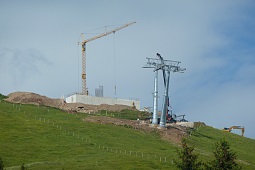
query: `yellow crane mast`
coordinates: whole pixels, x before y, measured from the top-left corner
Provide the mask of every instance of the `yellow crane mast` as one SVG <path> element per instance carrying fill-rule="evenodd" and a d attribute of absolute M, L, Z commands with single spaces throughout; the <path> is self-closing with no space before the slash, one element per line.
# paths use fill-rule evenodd
<path fill-rule="evenodd" d="M 132 22 L 130 23 L 129 23 L 117 28 L 110 31 L 106 31 L 106 32 L 93 37 L 88 39 L 84 39 L 83 34 L 84 33 L 80 33 L 82 34 L 82 38 L 84 40 L 80 43 L 82 47 L 82 94 L 84 95 L 88 95 L 88 91 L 86 85 L 86 43 L 97 39 L 108 35 L 129 26 L 137 22 Z"/>

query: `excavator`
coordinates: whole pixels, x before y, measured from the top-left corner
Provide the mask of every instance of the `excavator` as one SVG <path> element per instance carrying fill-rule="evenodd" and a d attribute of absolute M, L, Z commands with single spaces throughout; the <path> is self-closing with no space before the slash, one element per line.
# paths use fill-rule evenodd
<path fill-rule="evenodd" d="M 244 136 L 244 134 L 245 128 L 242 126 L 232 126 L 229 128 L 224 128 L 223 131 L 230 132 L 234 129 L 238 129 L 242 130 L 242 136 Z"/>

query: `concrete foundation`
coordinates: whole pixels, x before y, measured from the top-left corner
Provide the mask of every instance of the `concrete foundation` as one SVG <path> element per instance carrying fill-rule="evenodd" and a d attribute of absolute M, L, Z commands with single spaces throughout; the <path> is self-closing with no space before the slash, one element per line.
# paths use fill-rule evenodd
<path fill-rule="evenodd" d="M 67 103 L 81 103 L 93 105 L 99 105 L 104 104 L 113 105 L 117 104 L 118 105 L 122 105 L 131 106 L 131 107 L 135 106 L 136 109 L 140 110 L 140 101 L 135 100 L 119 99 L 103 97 L 98 97 L 85 95 L 79 94 L 78 93 L 67 97 L 66 100 Z"/>

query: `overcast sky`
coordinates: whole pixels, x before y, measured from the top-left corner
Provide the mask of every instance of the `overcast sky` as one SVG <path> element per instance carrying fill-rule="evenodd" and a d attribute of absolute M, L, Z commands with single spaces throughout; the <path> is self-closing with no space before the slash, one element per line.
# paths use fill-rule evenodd
<path fill-rule="evenodd" d="M 153 107 L 152 95 L 154 74 L 152 69 L 145 69 L 141 67 L 147 62 L 146 57 L 156 58 L 156 53 L 160 53 L 164 59 L 182 61 L 180 66 L 187 69 L 184 74 L 176 73 L 171 73 L 169 94 L 174 114 L 186 114 L 185 118 L 191 121 L 201 121 L 209 125 L 220 129 L 234 125 L 246 126 L 245 136 L 255 138 L 255 55 L 255 2 L 251 0 L 225 0 L 199 1 L 161 0 L 157 1 L 149 0 L 85 0 L 81 1 L 75 0 L 46 0 L 42 1 L 28 0 L 0 0 L 0 93 L 7 95 L 15 91 L 26 91 L 38 93 L 49 97 L 56 98 L 81 90 L 81 48 L 78 44 L 81 32 L 88 38 L 133 21 L 137 23 L 100 39 L 87 43 L 87 84 L 90 94 L 94 95 L 95 88 L 102 84 L 104 88 L 104 96 L 109 97 L 128 98 L 139 98 L 143 107 Z M 163 84 L 162 73 L 159 71 L 159 100 L 161 109 L 163 97 Z M 115 83 L 117 88 L 116 95 L 114 89 Z"/>

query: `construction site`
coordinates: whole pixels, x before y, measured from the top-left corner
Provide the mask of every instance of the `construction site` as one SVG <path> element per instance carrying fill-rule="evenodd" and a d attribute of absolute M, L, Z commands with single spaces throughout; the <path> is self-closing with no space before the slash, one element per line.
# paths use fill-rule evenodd
<path fill-rule="evenodd" d="M 173 123 L 176 124 L 181 124 L 181 126 L 194 127 L 193 122 L 189 122 L 185 118 L 185 114 L 178 115 L 172 112 L 172 108 L 169 97 L 169 91 L 170 73 L 183 73 L 187 68 L 181 68 L 180 65 L 181 61 L 166 60 L 157 52 L 155 58 L 146 58 L 147 60 L 146 64 L 141 68 L 150 68 L 154 73 L 154 84 L 153 101 L 153 105 L 152 110 L 147 108 L 141 109 L 139 100 L 132 100 L 116 98 L 104 97 L 104 91 L 102 85 L 95 89 L 95 95 L 90 95 L 87 85 L 87 80 L 86 61 L 87 57 L 86 52 L 86 44 L 90 42 L 101 38 L 111 34 L 115 34 L 115 32 L 128 27 L 136 23 L 137 22 L 130 22 L 114 29 L 92 37 L 87 39 L 84 38 L 84 34 L 82 32 L 81 35 L 82 41 L 77 44 L 81 46 L 82 62 L 82 72 L 81 76 L 82 88 L 81 92 L 75 92 L 71 94 L 67 95 L 64 101 L 68 107 L 62 107 L 66 110 L 72 110 L 86 112 L 94 112 L 102 109 L 113 111 L 120 110 L 124 108 L 134 109 L 146 111 L 150 113 L 148 116 L 147 120 L 150 120 L 151 125 L 160 128 L 168 128 L 166 127 Z M 159 72 L 162 72 L 164 93 L 163 95 L 162 108 L 160 109 L 158 105 L 159 101 L 159 87 L 158 82 Z M 223 130 L 231 132 L 231 130 L 226 130 L 226 128 Z M 115 85 L 115 94 L 116 92 L 116 83 Z M 244 132 L 244 127 L 243 129 L 242 137 Z M 116 107 L 119 109 L 112 109 Z M 235 127 L 241 127 L 239 126 L 232 126 Z"/>
<path fill-rule="evenodd" d="M 155 125 L 159 123 L 162 128 L 166 127 L 166 123 L 171 123 L 176 122 L 177 115 L 169 112 L 169 107 L 170 107 L 168 91 L 169 91 L 169 84 L 170 72 L 179 72 L 183 73 L 186 69 L 180 68 L 179 64 L 181 63 L 180 61 L 164 60 L 162 56 L 157 52 L 157 58 L 147 58 L 148 60 L 146 64 L 143 68 L 152 68 L 155 73 L 154 89 L 153 100 L 154 101 L 153 106 L 153 114 L 151 118 L 152 125 Z M 114 34 L 118 31 L 132 25 L 137 22 L 132 22 L 123 25 L 117 28 L 103 33 L 90 38 L 85 40 L 83 32 L 81 34 L 82 42 L 78 42 L 79 45 L 81 45 L 82 61 L 82 72 L 81 76 L 82 84 L 82 91 L 73 93 L 69 95 L 65 98 L 65 103 L 80 103 L 88 105 L 93 105 L 97 106 L 102 105 L 111 105 L 109 106 L 119 105 L 128 106 L 135 109 L 140 110 L 140 100 L 134 100 L 122 99 L 116 98 L 104 97 L 103 90 L 103 86 L 99 86 L 99 88 L 95 89 L 95 96 L 89 95 L 90 94 L 87 87 L 87 81 L 86 60 L 87 56 L 86 55 L 86 45 L 87 43 L 98 39 L 106 36 L 110 34 Z M 158 115 L 158 71 L 162 69 L 164 84 L 164 91 L 163 106 L 160 117 Z M 183 117 L 182 121 L 186 121 L 184 118 L 185 115 L 182 115 Z M 116 84 L 115 86 L 115 92 L 116 90 Z"/>
<path fill-rule="evenodd" d="M 131 22 L 115 29 L 111 30 L 90 38 L 88 39 L 84 39 L 84 34 L 82 33 L 81 32 L 82 42 L 78 42 L 79 45 L 81 45 L 82 53 L 82 73 L 81 77 L 82 83 L 82 90 L 81 92 L 77 92 L 67 95 L 66 99 L 64 100 L 68 103 L 82 103 L 90 105 L 99 105 L 103 104 L 110 105 L 123 105 L 133 107 L 139 110 L 140 108 L 140 100 L 136 100 L 120 99 L 116 98 L 104 97 L 103 92 L 103 86 L 99 86 L 99 88 L 95 89 L 95 96 L 93 96 L 89 95 L 89 92 L 87 86 L 87 82 L 86 61 L 86 45 L 87 43 L 106 36 L 110 34 L 114 34 L 115 32 L 127 27 L 133 24 L 135 24 L 135 22 Z M 116 84 L 115 86 L 115 91 L 116 89 Z"/>
<path fill-rule="evenodd" d="M 188 134 L 187 129 L 195 127 L 193 122 L 189 122 L 185 119 L 185 115 L 177 115 L 172 112 L 169 100 L 169 86 L 170 72 L 176 72 L 183 73 L 186 69 L 180 67 L 180 61 L 165 60 L 159 53 L 156 54 L 156 58 L 147 58 L 147 63 L 141 68 L 151 68 L 154 73 L 154 83 L 153 104 L 153 111 L 146 109 L 141 109 L 139 100 L 135 99 L 135 100 L 116 98 L 105 97 L 103 86 L 100 86 L 95 89 L 95 95 L 89 95 L 93 93 L 88 91 L 87 83 L 86 60 L 86 44 L 91 41 L 98 39 L 135 24 L 135 22 L 131 22 L 120 27 L 85 40 L 83 34 L 81 34 L 82 42 L 77 43 L 81 45 L 82 61 L 82 74 L 81 76 L 82 88 L 81 92 L 75 92 L 70 94 L 65 97 L 64 96 L 60 99 L 53 99 L 33 93 L 25 92 L 15 92 L 8 95 L 7 101 L 15 103 L 28 104 L 34 104 L 40 106 L 48 106 L 58 108 L 71 114 L 82 113 L 86 113 L 90 115 L 89 117 L 83 119 L 83 121 L 90 122 L 99 122 L 102 124 L 111 124 L 128 126 L 148 132 L 157 130 L 161 134 L 162 138 L 174 142 L 180 142 L 182 137 Z M 164 83 L 163 106 L 161 110 L 159 109 L 158 104 L 159 97 L 158 90 L 158 76 L 159 72 L 162 72 Z M 121 115 L 122 110 L 132 110 L 137 113 L 137 120 L 133 120 L 121 119 L 113 115 Z M 106 114 L 104 116 L 96 116 L 102 113 Z M 107 115 L 108 111 L 112 115 Z"/>
<path fill-rule="evenodd" d="M 213 2 L 142 1 L 3 1 L 0 20 L 2 20 L 0 58 L 0 78 L 2 82 L 0 86 L 0 170 L 41 169 L 57 170 L 62 169 L 102 169 L 106 170 L 119 169 L 244 169 L 251 170 L 255 169 L 255 142 L 253 128 L 253 101 L 255 90 L 255 73 L 255 59 L 252 54 L 255 50 L 253 38 L 253 3 L 240 1 L 232 3 L 222 2 Z"/>
<path fill-rule="evenodd" d="M 106 117 L 107 115 L 107 111 L 114 112 L 120 112 L 124 110 L 142 111 L 146 113 L 146 117 L 137 116 L 137 122 L 126 120 L 111 118 L 102 117 L 101 119 L 92 116 L 83 120 L 91 122 L 98 121 L 104 124 L 110 123 L 128 125 L 137 128 L 139 127 L 147 131 L 151 131 L 153 128 L 171 131 L 168 135 L 161 135 L 167 138 L 172 139 L 171 134 L 175 134 L 177 136 L 176 141 L 180 141 L 183 135 L 187 134 L 187 128 L 194 128 L 195 124 L 185 119 L 185 114 L 178 115 L 173 112 L 169 97 L 169 93 L 170 73 L 184 73 L 186 68 L 180 68 L 181 61 L 167 60 L 162 57 L 160 53 L 156 53 L 155 58 L 145 58 L 148 60 L 142 68 L 150 69 L 153 71 L 154 79 L 153 86 L 154 84 L 153 101 L 153 107 L 146 108 L 142 109 L 140 105 L 140 101 L 136 99 L 134 100 L 108 97 L 104 97 L 104 90 L 102 85 L 95 89 L 95 95 L 90 95 L 87 85 L 86 58 L 86 44 L 94 40 L 101 38 L 132 25 L 136 22 L 131 22 L 115 29 L 103 33 L 88 39 L 84 39 L 83 33 L 81 34 L 82 42 L 77 43 L 81 45 L 82 61 L 82 72 L 81 76 L 82 88 L 81 92 L 75 92 L 70 94 L 65 97 L 63 95 L 61 99 L 53 99 L 33 93 L 25 92 L 15 92 L 8 95 L 7 101 L 16 103 L 41 105 L 58 108 L 69 113 L 85 113 L 98 115 L 102 111 L 106 111 Z M 159 108 L 159 77 L 162 73 L 163 81 L 162 108 Z M 244 134 L 245 128 L 242 126 L 231 126 L 233 127 L 221 129 L 229 133 L 234 129 L 242 130 L 242 137 Z M 199 122 L 199 126 L 205 124 Z M 115 86 L 115 94 L 116 92 L 116 84 Z"/>

